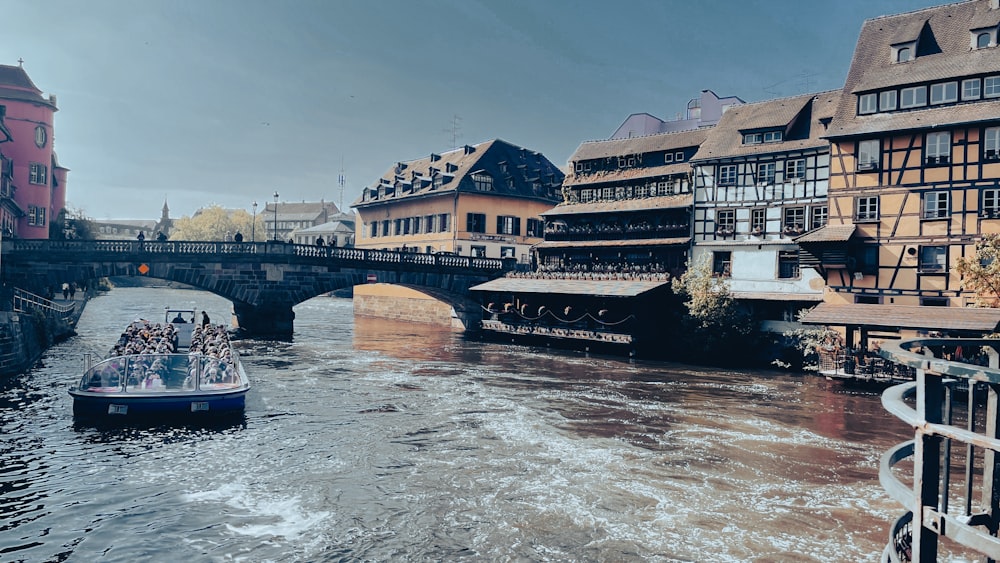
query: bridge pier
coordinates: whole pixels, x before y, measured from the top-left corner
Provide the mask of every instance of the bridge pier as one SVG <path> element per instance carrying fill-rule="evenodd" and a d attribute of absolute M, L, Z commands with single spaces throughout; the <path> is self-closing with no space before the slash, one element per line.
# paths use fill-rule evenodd
<path fill-rule="evenodd" d="M 272 336 L 290 336 L 293 332 L 293 323 L 295 315 L 291 304 L 272 304 L 255 306 L 248 304 L 234 302 L 233 309 L 237 327 L 249 335 Z"/>

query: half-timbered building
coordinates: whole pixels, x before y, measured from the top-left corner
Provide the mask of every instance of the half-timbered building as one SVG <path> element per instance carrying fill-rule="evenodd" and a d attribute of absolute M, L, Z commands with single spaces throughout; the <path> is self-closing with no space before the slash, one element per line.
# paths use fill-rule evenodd
<path fill-rule="evenodd" d="M 828 228 L 799 238 L 808 260 L 826 277 L 826 301 L 806 318 L 811 322 L 851 319 L 848 329 L 860 328 L 863 342 L 866 330 L 895 330 L 901 327 L 946 331 L 956 324 L 938 324 L 963 313 L 959 310 L 920 313 L 919 307 L 963 308 L 972 304 L 975 296 L 964 290 L 955 268 L 957 259 L 974 255 L 976 243 L 984 233 L 1000 231 L 1000 52 L 997 48 L 1000 8 L 997 0 L 973 0 L 868 20 L 863 24 L 836 114 L 826 135 L 831 144 Z M 914 314 L 922 320 L 914 327 Z"/>
<path fill-rule="evenodd" d="M 733 296 L 752 309 L 765 327 L 780 331 L 787 327 L 783 322 L 794 321 L 796 312 L 823 299 L 823 280 L 813 268 L 802 266 L 795 237 L 825 226 L 828 218 L 827 195 L 829 172 L 829 144 L 822 136 L 836 108 L 839 92 L 823 92 L 742 105 L 728 109 L 692 159 L 695 180 L 692 255 L 694 260 L 711 260 L 715 275 L 727 278 Z"/>

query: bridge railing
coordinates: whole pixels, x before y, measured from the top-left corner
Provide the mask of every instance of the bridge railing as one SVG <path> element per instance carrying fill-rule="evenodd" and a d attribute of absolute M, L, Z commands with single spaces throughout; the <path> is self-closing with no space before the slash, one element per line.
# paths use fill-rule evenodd
<path fill-rule="evenodd" d="M 243 254 L 258 256 L 291 256 L 371 263 L 406 264 L 479 270 L 492 272 L 510 270 L 516 268 L 516 259 L 504 259 L 406 252 L 375 249 L 364 249 L 293 244 L 277 242 L 169 241 L 140 241 L 103 240 L 93 241 L 69 240 L 39 240 L 9 239 L 2 242 L 4 255 L 25 252 L 40 255 L 47 253 L 86 253 L 135 254 L 220 255 Z"/>
<path fill-rule="evenodd" d="M 40 311 L 44 314 L 57 317 L 64 321 L 69 322 L 75 311 L 76 304 L 64 305 L 56 303 L 43 297 L 18 288 L 14 288 L 13 293 L 13 311 L 20 313 L 27 313 L 35 310 Z"/>
<path fill-rule="evenodd" d="M 976 551 L 994 560 L 1000 559 L 1000 458 L 1000 339 L 927 339 L 883 343 L 880 352 L 885 359 L 916 370 L 916 381 L 893 386 L 884 392 L 881 402 L 888 411 L 915 429 L 914 439 L 897 445 L 882 456 L 879 474 L 881 483 L 887 494 L 909 510 L 892 525 L 883 561 L 937 561 L 939 537 L 948 537 L 960 546 Z M 907 480 L 899 479 L 908 469 L 913 473 Z"/>

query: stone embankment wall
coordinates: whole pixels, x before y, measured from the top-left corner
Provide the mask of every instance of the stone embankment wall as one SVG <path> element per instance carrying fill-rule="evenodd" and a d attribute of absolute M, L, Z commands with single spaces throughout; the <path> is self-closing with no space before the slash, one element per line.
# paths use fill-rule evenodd
<path fill-rule="evenodd" d="M 424 293 L 403 286 L 388 284 L 367 284 L 355 286 L 353 298 L 355 315 L 413 322 L 418 322 L 460 329 L 466 329 L 465 324 L 452 306 Z"/>
<path fill-rule="evenodd" d="M 76 302 L 76 311 L 68 323 L 61 320 L 46 317 L 40 313 L 22 313 L 10 311 L 0 311 L 0 377 L 15 375 L 28 371 L 38 361 L 49 346 L 75 335 L 75 325 L 86 304 L 86 298 Z"/>

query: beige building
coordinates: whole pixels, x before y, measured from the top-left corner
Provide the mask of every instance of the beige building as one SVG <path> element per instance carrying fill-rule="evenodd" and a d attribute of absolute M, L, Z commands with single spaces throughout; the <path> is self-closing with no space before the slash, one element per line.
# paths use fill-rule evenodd
<path fill-rule="evenodd" d="M 396 163 L 353 204 L 359 219 L 355 246 L 359 248 L 404 250 L 427 253 L 445 252 L 465 256 L 500 258 L 507 257 L 528 261 L 531 247 L 542 240 L 543 224 L 541 214 L 560 202 L 563 173 L 542 154 L 497 139 L 410 161 Z"/>

